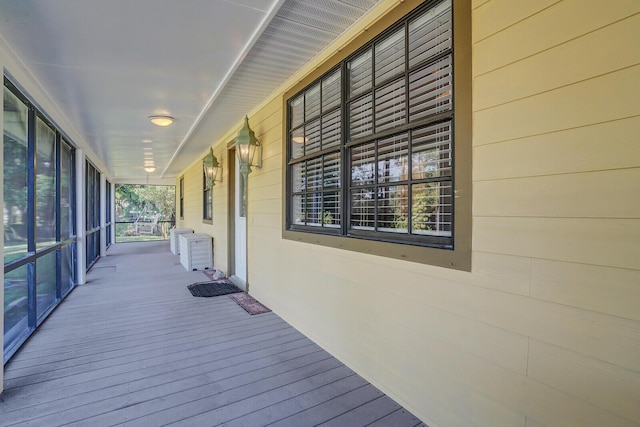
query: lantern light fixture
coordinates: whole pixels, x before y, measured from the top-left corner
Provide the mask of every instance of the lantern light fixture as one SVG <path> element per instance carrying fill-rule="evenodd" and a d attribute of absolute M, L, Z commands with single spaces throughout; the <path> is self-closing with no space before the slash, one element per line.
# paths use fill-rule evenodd
<path fill-rule="evenodd" d="M 205 177 L 205 183 L 206 189 L 210 189 L 214 186 L 216 182 L 222 182 L 222 166 L 214 154 L 212 148 L 210 148 L 210 153 L 203 160 L 203 169 Z"/>
<path fill-rule="evenodd" d="M 255 136 L 254 131 L 250 129 L 247 116 L 245 116 L 243 128 L 238 133 L 235 142 L 237 156 L 239 161 L 240 171 L 245 177 L 252 171 L 251 167 L 262 168 L 262 152 L 263 148 Z M 255 164 L 253 163 L 257 150 L 258 156 Z"/>

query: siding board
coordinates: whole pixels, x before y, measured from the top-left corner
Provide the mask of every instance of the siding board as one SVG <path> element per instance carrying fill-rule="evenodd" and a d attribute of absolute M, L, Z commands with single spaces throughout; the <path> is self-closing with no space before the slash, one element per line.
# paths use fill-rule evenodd
<path fill-rule="evenodd" d="M 640 382 L 640 372 L 623 369 L 610 364 L 599 361 L 553 346 L 532 339 L 529 357 L 529 376 L 553 387 L 604 409 L 620 415 L 636 423 L 640 423 L 640 390 L 637 386 Z"/>
<path fill-rule="evenodd" d="M 474 217 L 474 250 L 503 254 L 597 265 L 633 269 L 640 269 L 640 259 L 638 255 L 638 243 L 640 239 L 640 219 L 568 218 L 499 217 Z"/>
<path fill-rule="evenodd" d="M 477 77 L 474 81 L 473 109 L 477 111 L 520 99 L 609 73 L 640 63 L 640 50 L 636 46 L 636 41 L 628 36 L 640 25 L 640 14 L 638 14 L 542 52 L 491 72 Z"/>
<path fill-rule="evenodd" d="M 523 295 L 529 295 L 530 289 L 531 259 L 526 257 L 520 257 L 508 255 L 495 254 L 476 251 L 473 254 L 473 274 L 464 279 L 469 279 L 469 283 L 479 286 L 501 291 Z"/>
<path fill-rule="evenodd" d="M 516 24 L 524 20 L 546 8 L 558 3 L 561 0 L 539 0 L 534 2 L 525 0 L 494 0 L 487 3 L 484 7 L 474 11 L 474 23 L 472 33 L 472 38 L 475 42 L 480 41 L 492 35 Z"/>
<path fill-rule="evenodd" d="M 528 57 L 596 30 L 631 16 L 640 12 L 640 3 L 635 0 L 616 0 L 615 5 L 607 2 L 590 2 L 587 7 L 583 0 L 564 0 L 513 26 L 481 41 L 474 39 L 474 56 L 473 73 L 475 77 Z M 473 18 L 473 26 L 492 26 L 491 21 L 500 19 L 500 11 L 496 10 L 493 14 L 482 15 L 478 14 L 490 4 L 478 9 Z M 632 34 L 628 35 L 633 38 Z"/>
<path fill-rule="evenodd" d="M 522 216 L 537 217 L 592 218 L 640 218 L 640 166 L 639 168 L 537 177 L 476 182 L 474 186 L 474 213 L 479 216 L 504 217 Z"/>
<path fill-rule="evenodd" d="M 521 138 L 504 142 L 474 147 L 474 180 L 479 181 L 497 179 L 594 171 L 638 167 L 640 163 L 640 144 L 636 143 L 635 137 L 640 131 L 640 115 L 634 117 L 564 130 L 547 134 Z"/>
<path fill-rule="evenodd" d="M 548 260 L 534 259 L 532 267 L 531 286 L 531 296 L 533 297 L 621 317 L 640 321 L 640 270 L 621 269 L 583 264 L 569 263 Z"/>
<path fill-rule="evenodd" d="M 514 139 L 583 126 L 596 123 L 636 116 L 640 114 L 640 97 L 635 96 L 636 89 L 640 86 L 640 66 L 634 66 L 626 69 L 527 98 L 474 113 L 474 138 L 477 145 Z"/>

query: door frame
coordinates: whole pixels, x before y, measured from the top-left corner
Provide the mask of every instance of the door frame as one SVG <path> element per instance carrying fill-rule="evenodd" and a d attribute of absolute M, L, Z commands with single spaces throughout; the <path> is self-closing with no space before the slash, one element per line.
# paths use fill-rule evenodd
<path fill-rule="evenodd" d="M 245 228 L 245 245 L 244 263 L 245 271 L 240 275 L 237 274 L 237 260 L 236 253 L 237 249 L 236 204 L 236 198 L 241 196 L 241 191 L 237 191 L 236 186 L 238 182 L 238 171 L 235 145 L 228 146 L 229 172 L 228 211 L 228 241 L 229 279 L 237 286 L 246 292 L 249 292 L 248 274 L 247 232 Z M 246 212 L 245 214 L 245 226 L 246 228 Z"/>
<path fill-rule="evenodd" d="M 228 170 L 228 198 L 227 202 L 228 210 L 227 223 L 228 237 L 227 241 L 228 261 L 228 269 L 229 267 L 228 277 L 235 275 L 235 223 L 235 219 L 236 175 L 235 159 L 236 155 L 236 151 L 234 146 L 231 146 L 228 150 L 227 156 L 228 162 L 227 168 Z"/>

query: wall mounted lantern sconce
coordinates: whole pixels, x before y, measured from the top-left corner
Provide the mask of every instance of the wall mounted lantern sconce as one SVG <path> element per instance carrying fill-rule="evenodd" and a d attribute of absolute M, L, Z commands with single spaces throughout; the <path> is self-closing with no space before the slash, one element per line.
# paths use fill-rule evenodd
<path fill-rule="evenodd" d="M 262 168 L 262 146 L 257 139 L 253 130 L 250 129 L 247 116 L 245 116 L 244 124 L 243 128 L 239 131 L 235 140 L 236 151 L 239 161 L 240 171 L 245 178 L 252 171 L 251 167 Z M 258 152 L 257 163 L 253 164 L 256 151 Z"/>
<path fill-rule="evenodd" d="M 246 217 L 247 207 L 248 174 L 252 172 L 251 167 L 262 168 L 262 164 L 263 148 L 255 136 L 254 131 L 250 129 L 247 116 L 245 116 L 243 128 L 239 131 L 235 140 L 236 151 L 238 159 L 240 176 L 239 175 L 240 183 L 239 187 L 240 195 L 239 217 Z M 257 151 L 257 163 L 253 164 L 256 153 Z"/>
<path fill-rule="evenodd" d="M 214 154 L 212 149 L 210 147 L 210 153 L 203 160 L 203 169 L 205 176 L 206 185 L 206 189 L 210 189 L 214 186 L 216 182 L 222 182 L 222 166 L 219 162 Z"/>

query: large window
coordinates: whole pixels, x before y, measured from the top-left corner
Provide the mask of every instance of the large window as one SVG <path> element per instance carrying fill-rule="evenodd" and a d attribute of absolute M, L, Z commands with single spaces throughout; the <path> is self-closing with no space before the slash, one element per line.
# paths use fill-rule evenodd
<path fill-rule="evenodd" d="M 454 39 L 453 0 L 428 2 L 356 49 L 353 53 L 287 100 L 287 206 L 286 231 L 329 235 L 321 242 L 343 248 L 345 238 L 415 246 L 440 250 L 453 250 L 456 246 L 455 233 L 466 229 L 469 219 L 459 220 L 466 224 L 458 229 L 456 209 L 466 209 L 467 202 L 454 202 L 455 189 L 466 187 L 468 170 L 456 176 L 457 168 L 469 168 L 464 159 L 459 163 L 455 153 L 468 150 L 469 140 L 456 133 L 456 120 L 468 120 L 465 113 L 458 114 L 458 107 L 454 108 Z M 411 259 L 429 263 L 426 252 L 415 252 Z M 400 252 L 388 245 L 379 251 L 383 254 Z M 435 262 L 455 266 L 457 261 Z M 340 243 L 329 236 L 341 237 Z M 456 143 L 464 146 L 457 152 Z"/>
<path fill-rule="evenodd" d="M 75 284 L 75 209 L 74 150 L 61 134 L 31 102 L 13 85 L 5 78 L 3 94 L 3 153 L 4 195 L 3 206 L 4 228 L 4 320 L 3 359 L 5 363 Z"/>

